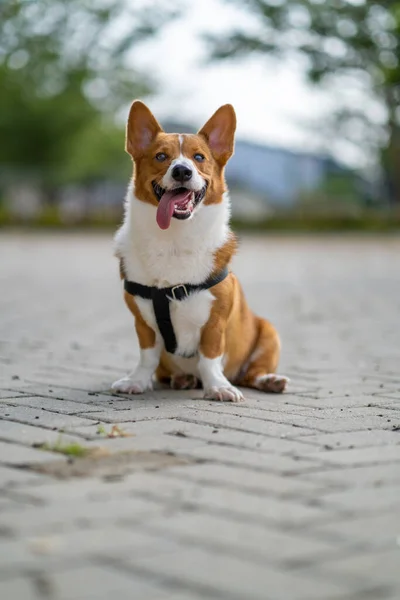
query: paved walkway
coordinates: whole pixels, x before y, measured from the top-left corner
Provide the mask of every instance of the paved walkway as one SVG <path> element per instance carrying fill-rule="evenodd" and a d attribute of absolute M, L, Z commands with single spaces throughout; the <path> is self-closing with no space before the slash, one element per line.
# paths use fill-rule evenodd
<path fill-rule="evenodd" d="M 110 237 L 89 235 L 13 236 L 0 233 L 0 599 L 111 600 L 393 600 L 400 598 L 400 239 L 388 238 L 277 238 L 244 240 L 235 266 L 254 309 L 275 321 L 283 337 L 282 373 L 292 378 L 288 393 L 280 397 L 251 392 L 245 405 L 220 404 L 202 400 L 199 394 L 163 391 L 136 398 L 110 396 L 109 384 L 132 367 L 138 356 L 132 319 L 121 301 L 117 262 L 112 258 Z"/>

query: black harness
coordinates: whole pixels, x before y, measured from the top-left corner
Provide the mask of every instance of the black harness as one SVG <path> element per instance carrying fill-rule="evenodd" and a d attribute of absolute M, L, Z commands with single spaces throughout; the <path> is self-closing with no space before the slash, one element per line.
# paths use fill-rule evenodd
<path fill-rule="evenodd" d="M 188 297 L 193 293 L 208 289 L 216 285 L 225 279 L 229 272 L 227 266 L 217 274 L 210 277 L 201 284 L 181 284 L 170 287 L 160 288 L 140 284 L 132 281 L 124 280 L 124 288 L 131 296 L 138 296 L 144 299 L 152 300 L 154 310 L 157 324 L 165 344 L 165 349 L 170 353 L 175 353 L 177 346 L 177 342 L 170 315 L 170 304 L 171 300 L 180 301 Z"/>

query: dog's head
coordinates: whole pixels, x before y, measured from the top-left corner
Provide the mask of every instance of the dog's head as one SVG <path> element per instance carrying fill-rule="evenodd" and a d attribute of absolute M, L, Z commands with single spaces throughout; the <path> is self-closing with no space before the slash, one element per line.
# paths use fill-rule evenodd
<path fill-rule="evenodd" d="M 138 199 L 156 206 L 157 223 L 161 229 L 168 229 L 172 218 L 183 220 L 190 219 L 202 205 L 213 204 L 221 202 L 225 190 L 224 167 L 233 152 L 236 119 L 233 107 L 228 104 L 219 108 L 197 134 L 166 134 L 147 106 L 138 100 L 132 104 L 128 120 L 126 139 L 126 150 L 133 158 L 135 165 L 135 193 Z"/>

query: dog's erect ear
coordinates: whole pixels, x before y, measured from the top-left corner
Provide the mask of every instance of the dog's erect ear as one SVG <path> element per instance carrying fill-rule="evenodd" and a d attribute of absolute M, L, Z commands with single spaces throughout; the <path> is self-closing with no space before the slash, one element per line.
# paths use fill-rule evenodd
<path fill-rule="evenodd" d="M 215 158 L 220 164 L 224 165 L 233 153 L 234 145 L 234 137 L 236 126 L 236 116 L 232 105 L 227 104 L 220 107 L 200 130 L 197 134 L 204 136 Z"/>
<path fill-rule="evenodd" d="M 126 151 L 134 158 L 140 157 L 148 148 L 158 134 L 163 131 L 160 125 L 157 121 L 148 107 L 142 101 L 135 100 L 132 105 L 129 114 L 126 133 Z"/>

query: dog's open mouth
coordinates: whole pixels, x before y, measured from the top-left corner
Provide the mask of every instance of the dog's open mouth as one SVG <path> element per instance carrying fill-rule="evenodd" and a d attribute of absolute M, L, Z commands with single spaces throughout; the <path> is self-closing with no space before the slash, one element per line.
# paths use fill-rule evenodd
<path fill-rule="evenodd" d="M 170 190 L 166 190 L 153 181 L 152 184 L 154 192 L 159 203 L 157 211 L 157 223 L 161 229 L 167 229 L 170 225 L 172 217 L 182 220 L 188 219 L 192 214 L 195 208 L 204 197 L 207 189 L 207 182 L 200 191 L 195 192 L 184 187 L 180 187 Z"/>

